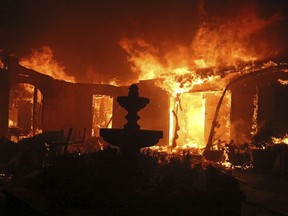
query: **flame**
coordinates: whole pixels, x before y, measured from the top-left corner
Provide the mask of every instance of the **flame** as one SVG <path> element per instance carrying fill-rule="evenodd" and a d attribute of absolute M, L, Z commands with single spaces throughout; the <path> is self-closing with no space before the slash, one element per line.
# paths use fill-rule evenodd
<path fill-rule="evenodd" d="M 190 105 L 199 103 L 198 99 L 194 101 L 184 93 L 191 93 L 195 87 L 207 84 L 213 84 L 214 88 L 219 90 L 223 90 L 231 78 L 223 79 L 223 75 L 218 68 L 229 67 L 231 66 L 238 67 L 239 64 L 248 62 L 252 64 L 238 72 L 245 73 L 254 72 L 253 62 L 267 57 L 276 53 L 266 47 L 260 51 L 250 43 L 253 36 L 268 27 L 278 22 L 282 19 L 279 13 L 264 19 L 258 16 L 255 6 L 247 8 L 240 8 L 240 12 L 230 19 L 222 20 L 217 19 L 210 21 L 207 19 L 202 23 L 191 41 L 189 46 L 177 42 L 172 45 L 163 47 L 163 43 L 154 44 L 142 38 L 129 39 L 128 37 L 123 37 L 119 44 L 128 54 L 127 60 L 131 67 L 132 71 L 139 75 L 139 80 L 156 79 L 156 85 L 167 91 L 171 97 L 170 134 L 170 145 L 173 145 L 172 141 L 176 133 L 177 124 L 180 125 L 178 142 L 182 143 L 181 147 L 186 146 L 203 147 L 204 143 L 204 137 L 203 133 L 205 125 L 205 105 L 200 105 L 203 115 L 195 109 L 182 111 L 178 104 L 177 99 L 181 98 L 181 103 Z M 220 116 L 223 120 L 225 131 L 219 130 L 227 137 L 231 136 L 226 128 L 230 128 L 229 117 L 229 109 L 231 106 L 231 96 L 227 95 L 226 105 L 228 107 Z M 193 141 L 189 137 L 192 131 L 199 131 L 198 135 L 193 136 L 199 138 L 203 136 L 202 140 Z M 276 63 L 269 61 L 261 66 L 266 68 L 276 66 Z M 175 112 L 181 120 L 176 123 L 174 117 Z M 193 122 L 192 126 L 201 128 L 202 129 L 189 128 L 189 121 Z M 206 16 L 204 5 L 202 5 L 201 10 L 202 15 Z M 255 108 L 253 118 L 257 119 L 257 110 Z M 257 103 L 257 97 L 254 97 L 254 104 Z M 196 115 L 199 119 L 192 119 Z"/>
<path fill-rule="evenodd" d="M 23 66 L 37 71 L 44 74 L 48 75 L 56 79 L 64 80 L 70 82 L 76 82 L 75 77 L 67 75 L 65 72 L 65 68 L 54 59 L 53 52 L 50 47 L 46 46 L 43 46 L 40 51 L 36 50 L 33 50 L 32 54 L 30 56 L 22 58 L 19 63 Z"/>
<path fill-rule="evenodd" d="M 170 144 L 172 148 L 179 147 L 179 143 L 182 149 L 185 146 L 191 148 L 197 148 L 195 147 L 203 148 L 205 143 L 204 138 L 205 116 L 205 97 L 204 93 L 195 93 L 191 94 L 186 94 L 178 95 L 178 97 L 173 100 L 171 99 L 170 103 L 172 104 L 169 106 L 174 108 L 170 111 L 175 116 L 170 116 Z M 174 137 L 177 136 L 177 139 Z"/>
<path fill-rule="evenodd" d="M 91 83 L 96 84 L 108 84 L 114 86 L 120 86 L 124 84 L 119 80 L 120 79 L 116 77 L 110 78 L 109 76 L 109 80 L 102 72 L 102 74 L 94 68 L 89 66 L 87 69 L 87 76 Z"/>
<path fill-rule="evenodd" d="M 128 62 L 131 63 L 131 69 L 134 73 L 139 74 L 139 80 L 144 80 L 153 79 L 155 78 L 165 71 L 165 67 L 160 63 L 160 59 L 157 58 L 158 54 L 158 50 L 151 45 L 143 39 L 139 38 L 134 39 L 136 40 L 131 40 L 126 37 L 125 37 L 120 40 L 119 45 L 130 55 L 127 59 Z"/>
<path fill-rule="evenodd" d="M 14 120 L 9 119 L 8 127 L 10 128 L 17 127 L 17 122 L 13 121 Z"/>
<path fill-rule="evenodd" d="M 255 135 L 257 132 L 258 126 L 257 122 L 258 112 L 259 107 L 258 106 L 259 97 L 258 96 L 258 87 L 256 90 L 256 93 L 253 98 L 253 111 L 252 124 L 252 128 L 251 135 Z"/>
<path fill-rule="evenodd" d="M 117 80 L 111 80 L 107 83 L 105 82 L 100 84 L 108 84 L 114 86 L 118 86 L 119 88 L 120 84 L 119 86 L 119 81 Z"/>
<path fill-rule="evenodd" d="M 282 16 L 279 14 L 273 14 L 272 16 L 265 19 L 261 18 L 258 14 L 256 5 L 250 5 L 239 9 L 235 15 L 229 19 L 222 20 L 212 17 L 211 21 L 206 17 L 204 17 L 206 21 L 201 25 L 192 41 L 191 46 L 193 50 L 193 54 L 195 57 L 194 63 L 199 67 L 237 66 L 239 63 L 248 62 L 253 62 L 253 61 L 269 57 L 277 54 L 277 51 L 271 49 L 268 44 L 261 44 L 263 48 L 259 49 L 255 44 L 251 44 L 254 35 L 268 27 L 278 23 L 283 20 Z"/>
<path fill-rule="evenodd" d="M 159 50 L 143 39 L 136 38 L 135 40 L 130 40 L 126 37 L 119 42 L 120 45 L 129 55 L 128 59 L 127 59 L 131 66 L 131 70 L 139 75 L 139 80 L 156 79 L 156 85 L 169 92 L 172 97 L 180 93 L 188 92 L 196 86 L 202 84 L 206 82 L 211 82 L 220 81 L 220 76 L 218 75 L 203 76 L 197 72 L 195 67 L 191 69 L 187 60 L 190 54 L 186 53 L 185 48 L 178 46 L 176 48 L 175 53 L 170 52 L 166 53 L 166 59 L 161 61 Z"/>
<path fill-rule="evenodd" d="M 282 85 L 288 85 L 288 80 L 286 80 L 278 79 L 278 82 Z"/>
<path fill-rule="evenodd" d="M 271 61 L 265 62 L 263 63 L 262 68 L 263 69 L 271 67 L 275 67 L 279 65 L 278 64 L 270 60 Z"/>
<path fill-rule="evenodd" d="M 143 38 L 133 38 L 123 37 L 119 42 L 120 47 L 127 52 L 128 56 L 127 60 L 131 67 L 131 70 L 138 75 L 139 80 L 156 79 L 156 85 L 168 92 L 171 98 L 170 107 L 171 111 L 170 122 L 170 148 L 176 127 L 173 111 L 178 115 L 180 128 L 178 132 L 180 137 L 177 141 L 182 144 L 175 148 L 201 148 L 205 145 L 204 127 L 206 127 L 206 93 L 193 93 L 193 88 L 206 84 L 213 84 L 215 88 L 220 91 L 224 89 L 227 83 L 220 72 L 219 68 L 232 66 L 237 68 L 242 63 L 253 63 L 254 61 L 277 55 L 278 51 L 273 49 L 264 41 L 253 44 L 254 36 L 260 33 L 268 27 L 278 23 L 283 19 L 280 14 L 275 14 L 269 17 L 261 18 L 258 13 L 255 6 L 239 8 L 238 12 L 234 16 L 229 19 L 222 20 L 216 18 L 208 19 L 203 1 L 200 1 L 199 9 L 203 19 L 203 22 L 197 30 L 195 34 L 190 40 L 188 45 L 179 41 L 172 43 L 165 43 L 165 40 L 156 44 Z M 34 51 L 31 56 L 22 59 L 20 63 L 24 66 L 44 73 L 58 79 L 75 82 L 75 78 L 66 74 L 64 67 L 57 63 L 53 58 L 53 52 L 49 47 L 45 46 L 41 51 Z M 223 119 L 225 136 L 229 137 L 229 114 L 227 110 L 230 110 L 231 102 L 231 95 L 227 94 L 226 103 L 226 108 L 220 116 Z M 257 130 L 258 95 L 255 95 L 253 102 L 254 106 L 253 121 L 253 130 Z M 95 113 L 99 110 L 100 102 L 94 98 L 93 105 Z M 276 63 L 269 61 L 263 67 L 270 67 L 277 66 Z M 253 72 L 253 66 L 243 69 L 244 73 Z M 96 124 L 95 128 L 105 125 L 107 122 L 93 122 Z M 105 120 L 109 120 L 112 114 L 107 114 Z M 115 80 L 109 84 L 117 85 L 117 81 Z M 279 81 L 282 85 L 285 81 Z M 93 133 L 97 135 L 96 129 Z M 191 133 L 192 130 L 196 134 Z"/>
<path fill-rule="evenodd" d="M 0 57 L 0 69 L 4 69 L 5 67 L 5 66 L 2 60 L 1 59 Z"/>
<path fill-rule="evenodd" d="M 27 93 L 28 94 L 31 96 L 24 99 L 28 100 L 32 102 L 32 96 L 34 92 L 35 87 L 33 85 L 25 83 L 22 83 L 18 85 L 24 86 L 23 87 Z"/>
<path fill-rule="evenodd" d="M 169 92 L 173 96 L 179 93 L 183 93 L 191 91 L 197 85 L 212 82 L 219 84 L 219 89 L 223 89 L 225 85 L 219 83 L 220 77 L 219 70 L 215 69 L 208 75 L 202 74 L 201 68 L 237 67 L 240 63 L 252 63 L 257 60 L 265 59 L 272 56 L 276 56 L 280 51 L 268 44 L 262 35 L 263 30 L 276 25 L 285 19 L 281 14 L 276 13 L 268 17 L 262 18 L 257 10 L 257 5 L 253 4 L 246 5 L 238 8 L 236 12 L 229 18 L 225 19 L 220 19 L 216 17 L 208 17 L 204 2 L 200 1 L 198 9 L 203 21 L 188 45 L 180 42 L 168 42 L 164 40 L 157 43 L 157 45 L 152 41 L 148 41 L 143 38 L 137 38 L 131 39 L 124 37 L 120 40 L 119 44 L 123 50 L 127 52 L 128 56 L 127 60 L 131 67 L 132 71 L 139 75 L 139 80 L 155 79 L 159 79 L 158 85 Z M 276 66 L 274 62 L 268 62 L 264 67 Z M 258 43 L 254 43 L 256 39 Z"/>
<path fill-rule="evenodd" d="M 92 131 L 92 136 L 96 136 L 99 137 L 99 129 L 102 128 L 110 128 L 112 127 L 111 122 L 112 114 L 113 100 L 111 97 L 107 96 L 93 95 L 93 99 L 92 103 L 93 105 L 92 114 L 93 118 Z"/>
<path fill-rule="evenodd" d="M 225 95 L 225 97 L 223 101 L 223 105 L 224 105 L 221 110 L 220 120 L 222 124 L 223 123 L 225 127 L 223 127 L 221 132 L 223 135 L 222 134 L 219 136 L 222 136 L 226 141 L 230 140 L 230 132 L 231 124 L 230 119 L 231 101 L 231 93 L 229 90 Z"/>
<path fill-rule="evenodd" d="M 170 128 L 169 132 L 170 146 L 174 146 L 175 135 L 178 139 L 178 143 L 181 143 L 181 147 L 186 146 L 202 148 L 204 144 L 204 138 L 203 133 L 205 125 L 206 113 L 205 102 L 205 93 L 202 101 L 189 98 L 194 94 L 193 90 L 200 86 L 213 86 L 214 89 L 219 92 L 223 91 L 232 78 L 246 73 L 250 73 L 261 69 L 253 63 L 257 60 L 261 60 L 276 56 L 281 50 L 274 49 L 263 36 L 263 32 L 268 28 L 272 27 L 284 20 L 282 15 L 277 13 L 265 18 L 261 17 L 257 10 L 256 5 L 252 3 L 238 8 L 230 18 L 222 19 L 215 17 L 208 17 L 204 1 L 199 1 L 199 13 L 203 21 L 192 38 L 189 44 L 178 41 L 172 41 L 164 40 L 156 43 L 139 37 L 135 38 L 123 37 L 119 43 L 120 47 L 127 52 L 128 56 L 127 60 L 130 65 L 132 71 L 137 74 L 140 80 L 155 79 L 155 84 L 168 92 L 171 98 L 170 107 Z M 226 108 L 221 107 L 223 110 L 219 117 L 221 119 L 222 128 L 217 128 L 218 133 L 222 133 L 221 137 L 230 138 L 230 123 L 229 119 L 231 104 L 231 94 L 227 94 L 226 102 L 224 104 Z M 254 106 L 252 134 L 257 130 L 258 95 L 254 96 Z M 277 66 L 275 62 L 269 61 L 259 67 L 266 68 Z M 193 136 L 203 140 L 191 140 L 191 130 L 200 132 Z M 232 72 L 238 72 L 237 75 L 230 74 L 222 68 L 233 68 Z M 196 104 L 203 104 L 194 110 L 188 109 Z M 199 128 L 189 128 L 190 120 L 192 125 Z M 243 63 L 248 66 L 243 68 Z M 182 108 L 186 105 L 189 108 Z M 179 99 L 183 107 L 181 108 Z M 198 116 L 193 120 L 193 116 Z M 279 81 L 281 84 L 286 82 Z M 178 121 L 175 116 L 177 114 Z"/>
<path fill-rule="evenodd" d="M 272 142 L 275 144 L 282 144 L 280 143 L 284 144 L 288 144 L 288 134 L 286 134 L 281 138 L 272 137 Z"/>

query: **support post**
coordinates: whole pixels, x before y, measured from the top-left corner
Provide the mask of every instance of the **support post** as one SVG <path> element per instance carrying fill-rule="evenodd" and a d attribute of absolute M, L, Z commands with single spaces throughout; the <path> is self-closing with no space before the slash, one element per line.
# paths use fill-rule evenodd
<path fill-rule="evenodd" d="M 9 71 L 4 69 L 0 69 L 0 113 L 0 137 L 7 137 L 8 139 L 8 133 L 9 115 L 9 106 L 10 86 L 10 76 Z"/>

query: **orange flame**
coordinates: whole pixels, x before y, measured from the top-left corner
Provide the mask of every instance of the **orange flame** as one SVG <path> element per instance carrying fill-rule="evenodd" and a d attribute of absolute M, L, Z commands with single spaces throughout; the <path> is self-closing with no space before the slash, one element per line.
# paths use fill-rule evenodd
<path fill-rule="evenodd" d="M 258 87 L 256 90 L 256 93 L 253 97 L 253 113 L 252 124 L 252 128 L 251 135 L 255 135 L 257 132 L 258 126 L 257 122 L 258 116 L 258 108 L 259 110 L 258 104 L 259 100 L 258 93 Z"/>
<path fill-rule="evenodd" d="M 10 119 L 9 118 L 9 123 L 8 124 L 9 128 L 16 127 L 17 127 L 17 123 L 14 121 Z"/>
<path fill-rule="evenodd" d="M 283 143 L 284 144 L 288 144 L 288 134 L 286 134 L 281 138 L 272 137 L 272 142 L 275 144 L 279 144 Z"/>
<path fill-rule="evenodd" d="M 65 72 L 65 68 L 54 59 L 53 52 L 50 47 L 46 46 L 43 46 L 40 51 L 36 50 L 33 50 L 32 54 L 30 56 L 22 58 L 19 63 L 23 66 L 37 71 L 44 74 L 48 75 L 56 79 L 59 79 L 64 80 L 70 82 L 76 82 L 75 77 L 67 75 Z"/>
<path fill-rule="evenodd" d="M 134 39 L 136 40 L 131 40 L 126 37 L 119 42 L 119 44 L 129 55 L 128 59 L 127 59 L 130 64 L 131 62 L 131 70 L 136 73 L 139 74 L 140 80 L 144 80 L 153 79 L 157 77 L 162 73 L 165 71 L 165 67 L 160 63 L 160 59 L 158 59 L 158 53 L 157 49 L 152 46 L 144 40 L 139 38 Z"/>
<path fill-rule="evenodd" d="M 0 69 L 4 69 L 4 63 L 2 61 L 0 57 Z"/>
<path fill-rule="evenodd" d="M 186 60 L 188 55 L 185 50 L 180 47 L 175 51 L 175 54 L 169 53 L 166 54 L 166 59 L 162 60 L 159 56 L 159 50 L 148 43 L 142 39 L 129 40 L 126 36 L 119 43 L 122 48 L 129 54 L 128 61 L 131 65 L 131 70 L 139 75 L 139 80 L 157 79 L 156 84 L 160 87 L 164 89 L 168 92 L 173 96 L 180 93 L 189 92 L 194 86 L 203 84 L 203 83 L 217 80 L 220 81 L 220 76 L 216 75 L 212 75 L 204 77 L 197 73 L 195 69 L 190 69 L 189 64 Z"/>
<path fill-rule="evenodd" d="M 258 15 L 256 6 L 249 6 L 251 7 L 240 8 L 238 13 L 233 17 L 224 21 L 215 19 L 209 22 L 206 21 L 198 30 L 195 37 L 194 37 L 191 45 L 193 49 L 193 53 L 196 58 L 193 62 L 199 67 L 207 67 L 230 66 L 236 66 L 240 63 L 245 62 L 250 62 L 269 57 L 278 53 L 266 44 L 261 42 L 261 49 L 257 49 L 257 44 L 260 44 L 258 40 L 255 44 L 251 44 L 254 35 L 266 28 L 283 20 L 280 14 L 275 14 L 266 19 L 260 18 Z"/>
<path fill-rule="evenodd" d="M 200 1 L 199 8 L 199 12 L 204 21 L 200 26 L 188 46 L 183 43 L 178 42 L 172 43 L 166 43 L 160 42 L 156 45 L 142 38 L 132 38 L 125 37 L 120 40 L 119 45 L 127 52 L 128 56 L 127 60 L 130 65 L 133 72 L 137 74 L 140 80 L 155 79 L 156 85 L 167 91 L 174 100 L 181 98 L 183 104 L 190 105 L 199 103 L 199 111 L 197 115 L 200 119 L 194 120 L 192 125 L 199 125 L 199 133 L 192 137 L 202 139 L 197 141 L 196 146 L 190 139 L 191 128 L 187 128 L 188 123 L 196 113 L 187 108 L 187 113 L 177 112 L 179 110 L 172 99 L 171 108 L 171 112 L 179 114 L 179 124 L 181 124 L 179 131 L 181 146 L 190 145 L 202 148 L 205 142 L 203 131 L 206 116 L 206 112 L 203 116 L 200 112 L 205 112 L 205 99 L 193 99 L 181 93 L 192 92 L 197 86 L 212 85 L 216 91 L 224 89 L 233 75 L 221 74 L 220 68 L 227 67 L 234 67 L 236 72 L 239 65 L 245 63 L 252 63 L 247 67 L 238 71 L 244 73 L 250 73 L 256 70 L 253 65 L 253 61 L 269 58 L 277 55 L 278 51 L 273 49 L 266 41 L 262 33 L 266 29 L 283 20 L 283 17 L 279 14 L 275 14 L 267 18 L 261 18 L 254 5 L 249 5 L 249 7 L 241 8 L 231 18 L 223 20 L 213 17 L 213 20 L 207 18 L 204 1 Z M 231 103 L 231 99 L 227 96 L 226 107 L 221 115 L 223 120 L 224 129 L 217 130 L 229 139 L 231 135 L 226 131 L 230 131 L 229 115 Z M 171 113 L 170 120 L 170 141 L 175 135 L 175 127 L 178 124 Z M 276 66 L 274 62 L 269 61 L 262 66 L 266 68 Z M 253 118 L 257 118 L 257 109 L 255 109 Z M 258 98 L 254 98 L 254 105 Z M 224 80 L 223 75 L 227 77 Z"/>
<path fill-rule="evenodd" d="M 257 8 L 254 4 L 240 8 L 231 18 L 222 20 L 213 16 L 213 20 L 208 20 L 204 2 L 200 2 L 199 7 L 199 12 L 203 17 L 204 21 L 191 40 L 190 46 L 184 45 L 180 43 L 164 43 L 160 42 L 158 46 L 156 46 L 142 38 L 129 39 L 125 37 L 118 43 L 129 55 L 127 59 L 132 71 L 139 75 L 139 80 L 156 79 L 163 78 L 157 83 L 173 95 L 184 92 L 189 92 L 195 85 L 217 80 L 219 82 L 219 70 L 212 71 L 212 75 L 208 76 L 201 76 L 201 71 L 196 70 L 200 68 L 211 68 L 237 66 L 242 63 L 252 62 L 256 60 L 266 59 L 266 58 L 277 55 L 278 51 L 273 49 L 270 44 L 267 43 L 262 35 L 262 31 L 282 21 L 283 17 L 277 13 L 267 18 L 261 18 L 257 12 Z M 255 37 L 259 37 L 260 41 Z"/>
<path fill-rule="evenodd" d="M 278 82 L 282 85 L 288 85 L 288 80 L 286 80 L 278 79 Z"/>

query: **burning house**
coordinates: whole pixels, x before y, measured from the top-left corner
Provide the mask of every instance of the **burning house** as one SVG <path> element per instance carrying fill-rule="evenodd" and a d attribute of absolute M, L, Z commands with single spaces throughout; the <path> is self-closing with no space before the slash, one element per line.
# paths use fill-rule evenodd
<path fill-rule="evenodd" d="M 125 111 L 119 107 L 116 101 L 117 96 L 126 94 L 128 86 L 132 83 L 138 83 L 141 96 L 150 98 L 150 104 L 139 112 L 140 118 L 139 123 L 143 129 L 163 130 L 164 137 L 158 145 L 173 148 L 210 148 L 215 144 L 229 143 L 232 139 L 237 144 L 248 142 L 263 127 L 270 125 L 273 129 L 275 137 L 283 137 L 288 131 L 287 120 L 287 58 L 287 42 L 284 38 L 287 33 L 287 18 L 285 8 L 273 3 L 222 1 L 223 5 L 212 1 L 197 1 L 164 4 L 159 2 L 152 7 L 149 3 L 134 3 L 127 1 L 125 10 L 120 10 L 115 2 L 111 1 L 102 7 L 87 2 L 82 5 L 73 4 L 69 7 L 61 2 L 48 14 L 47 36 L 37 41 L 37 45 L 50 44 L 57 49 L 61 56 L 70 56 L 70 70 L 87 77 L 85 81 L 67 75 L 57 64 L 47 65 L 47 56 L 37 62 L 38 55 L 32 55 L 30 59 L 20 58 L 4 55 L 1 60 L 0 87 L 0 135 L 13 137 L 32 136 L 42 131 L 59 130 L 67 131 L 72 127 L 75 140 L 92 137 L 99 137 L 99 128 L 122 128 L 125 123 Z M 91 60 L 106 69 L 90 69 Z M 105 17 L 113 11 L 117 16 L 103 20 L 98 18 Z M 42 56 L 53 51 L 45 45 Z M 26 16 L 28 12 L 34 12 L 33 8 L 19 13 Z M 76 9 L 80 11 L 83 17 L 75 16 Z M 64 11 L 72 21 L 67 22 Z M 99 30 L 90 29 L 95 24 Z M 4 14 L 11 14 L 7 8 Z M 167 21 L 167 25 L 163 25 L 163 20 Z M 76 67 L 83 61 L 82 67 Z M 96 79 L 90 79 L 89 73 Z M 106 76 L 107 71 L 113 75 Z M 121 29 L 121 37 L 117 30 Z M 136 15 L 135 11 L 143 12 Z M 128 73 L 134 74 L 129 78 Z"/>
<path fill-rule="evenodd" d="M 232 140 L 239 144 L 250 141 L 252 137 L 262 127 L 271 123 L 274 132 L 273 136 L 281 137 L 288 133 L 287 117 L 288 85 L 288 64 L 284 61 L 259 62 L 249 66 L 245 65 L 237 70 L 225 69 L 221 71 L 222 76 L 213 76 L 213 69 L 200 69 L 194 73 L 200 74 L 196 80 L 193 74 L 181 73 L 169 78 L 170 77 L 161 77 L 156 79 L 140 80 L 138 84 L 141 96 L 150 98 L 150 104 L 139 113 L 140 117 L 139 123 L 143 129 L 163 130 L 164 136 L 158 145 L 163 147 L 182 148 L 204 148 L 220 142 L 228 143 Z M 68 82 L 56 79 L 20 65 L 15 57 L 2 57 L 1 80 L 1 136 L 7 136 L 34 135 L 42 131 L 57 130 L 63 130 L 67 132 L 69 128 L 73 128 L 75 137 L 81 137 L 85 129 L 87 138 L 94 136 L 99 136 L 99 129 L 107 127 L 122 128 L 125 123 L 125 110 L 121 109 L 115 100 L 117 96 L 124 95 L 127 90 L 128 86 L 115 86 L 107 84 L 92 84 Z M 167 86 L 177 79 L 178 91 L 172 92 Z M 30 100 L 25 100 L 25 91 L 30 96 Z M 15 90 L 15 86 L 21 87 L 20 83 L 26 83 L 23 87 Z"/>
<path fill-rule="evenodd" d="M 287 182 L 277 173 L 287 176 L 288 154 L 288 1 L 235 0 L 145 1 L 90 0 L 82 1 L 23 1 L 3 0 L 0 9 L 0 177 L 1 182 L 0 201 L 0 212 L 4 208 L 16 214 L 26 209 L 29 215 L 35 215 L 33 210 L 52 215 L 61 213 L 103 215 L 111 214 L 140 215 L 239 215 L 243 204 L 254 213 L 278 213 L 268 206 L 271 200 L 278 210 L 285 206 Z M 245 203 L 242 188 L 248 189 Z M 107 148 L 108 142 L 118 150 Z M 275 176 L 282 178 L 274 181 Z M 252 204 L 258 210 L 251 209 Z M 266 175 L 273 170 L 273 175 Z"/>

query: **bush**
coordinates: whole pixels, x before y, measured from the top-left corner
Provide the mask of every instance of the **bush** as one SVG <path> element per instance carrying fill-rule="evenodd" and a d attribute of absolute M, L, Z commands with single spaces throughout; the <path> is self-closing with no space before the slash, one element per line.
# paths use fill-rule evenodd
<path fill-rule="evenodd" d="M 240 190 L 238 182 L 224 169 L 213 164 L 192 164 L 188 154 L 181 158 L 164 156 L 158 153 L 146 152 L 137 157 L 123 157 L 116 152 L 108 149 L 108 150 L 91 154 L 80 155 L 66 155 L 57 159 L 52 166 L 46 169 L 43 174 L 34 179 L 31 183 L 31 188 L 41 196 L 45 196 L 54 212 L 60 210 L 65 214 L 72 209 L 79 211 L 88 212 L 92 215 L 206 215 L 228 215 L 226 216 L 240 215 L 241 203 L 243 196 Z"/>

